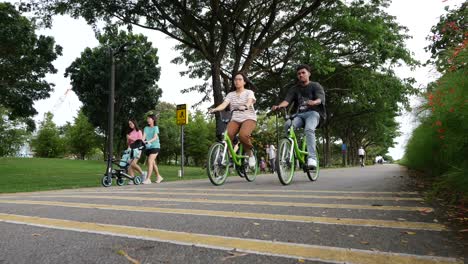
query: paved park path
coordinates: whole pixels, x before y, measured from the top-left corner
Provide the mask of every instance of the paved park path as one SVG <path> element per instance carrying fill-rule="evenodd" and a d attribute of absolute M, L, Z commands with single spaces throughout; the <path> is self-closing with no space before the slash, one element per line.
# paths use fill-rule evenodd
<path fill-rule="evenodd" d="M 230 177 L 224 186 L 214 187 L 208 180 L 184 181 L 149 185 L 83 189 L 0 195 L 0 263 L 379 263 L 427 264 L 432 263 L 463 263 L 463 248 L 457 244 L 456 234 L 448 228 L 421 196 L 410 187 L 405 169 L 396 165 L 384 165 L 356 168 L 323 170 L 317 182 L 311 182 L 299 172 L 290 186 L 281 186 L 275 175 L 261 175 L 252 184 L 239 177 Z"/>

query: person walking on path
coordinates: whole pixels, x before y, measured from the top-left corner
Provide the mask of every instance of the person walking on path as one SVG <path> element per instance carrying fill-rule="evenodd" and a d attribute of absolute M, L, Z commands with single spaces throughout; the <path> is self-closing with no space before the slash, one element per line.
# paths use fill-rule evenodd
<path fill-rule="evenodd" d="M 129 131 L 126 137 L 127 137 L 127 145 L 129 149 L 131 145 L 132 144 L 138 140 L 142 140 L 143 138 L 142 132 L 139 128 L 137 123 L 134 119 L 130 119 L 128 123 L 129 127 Z M 141 151 L 137 149 L 133 150 L 130 151 L 133 151 L 133 159 L 131 163 L 128 171 L 130 176 L 134 177 L 135 170 L 141 174 L 142 176 L 143 181 L 144 181 L 146 176 L 146 172 L 144 172 L 138 164 L 138 161 L 141 156 Z M 133 181 L 129 181 L 129 185 L 133 183 Z"/>
<path fill-rule="evenodd" d="M 273 174 L 276 170 L 276 149 L 274 145 L 272 143 L 268 148 L 268 155 L 270 167 L 270 170 Z"/>
<path fill-rule="evenodd" d="M 148 172 L 147 177 L 143 184 L 151 184 L 151 177 L 153 170 L 156 176 L 156 183 L 160 183 L 163 179 L 159 173 L 158 167 L 156 161 L 157 156 L 160 152 L 159 129 L 156 123 L 156 117 L 153 113 L 147 116 L 147 121 L 148 125 L 144 129 L 143 137 L 146 147 L 145 153 L 148 159 Z"/>
<path fill-rule="evenodd" d="M 364 167 L 364 163 L 365 151 L 362 146 L 358 149 L 358 153 L 360 161 L 360 166 L 363 167 Z"/>
<path fill-rule="evenodd" d="M 266 165 L 265 158 L 263 157 L 261 157 L 260 166 L 260 171 L 262 172 L 266 172 Z"/>

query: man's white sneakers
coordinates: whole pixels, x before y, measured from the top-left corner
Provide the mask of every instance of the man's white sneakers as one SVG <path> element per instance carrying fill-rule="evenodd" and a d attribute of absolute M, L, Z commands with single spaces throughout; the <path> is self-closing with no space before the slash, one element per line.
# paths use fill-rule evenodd
<path fill-rule="evenodd" d="M 308 160 L 307 164 L 309 168 L 316 168 L 317 166 L 317 162 L 316 160 L 312 158 L 308 158 Z"/>

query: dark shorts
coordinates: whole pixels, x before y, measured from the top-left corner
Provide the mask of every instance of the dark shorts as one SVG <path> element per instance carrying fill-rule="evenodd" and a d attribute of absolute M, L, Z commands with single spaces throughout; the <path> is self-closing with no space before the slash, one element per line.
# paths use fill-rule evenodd
<path fill-rule="evenodd" d="M 152 154 L 157 154 L 161 151 L 160 150 L 159 148 L 154 148 L 150 149 L 146 149 L 145 151 L 145 155 L 148 156 Z"/>
<path fill-rule="evenodd" d="M 359 155 L 360 158 L 364 158 L 364 155 Z"/>

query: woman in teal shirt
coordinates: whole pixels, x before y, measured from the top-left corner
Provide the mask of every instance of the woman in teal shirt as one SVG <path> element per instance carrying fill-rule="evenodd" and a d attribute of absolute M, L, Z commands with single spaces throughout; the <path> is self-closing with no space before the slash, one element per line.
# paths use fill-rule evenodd
<path fill-rule="evenodd" d="M 154 169 L 156 177 L 156 183 L 160 183 L 163 179 L 159 173 L 158 167 L 156 161 L 156 159 L 160 151 L 159 130 L 158 126 L 156 124 L 156 116 L 152 114 L 147 116 L 147 121 L 148 125 L 144 129 L 143 135 L 143 139 L 146 145 L 145 153 L 148 158 L 148 174 L 146 179 L 142 184 L 151 184 L 151 176 Z"/>

